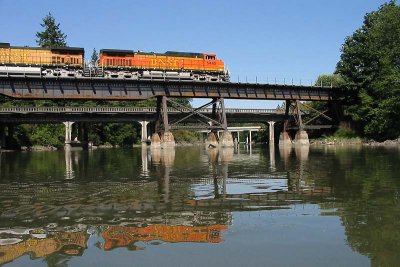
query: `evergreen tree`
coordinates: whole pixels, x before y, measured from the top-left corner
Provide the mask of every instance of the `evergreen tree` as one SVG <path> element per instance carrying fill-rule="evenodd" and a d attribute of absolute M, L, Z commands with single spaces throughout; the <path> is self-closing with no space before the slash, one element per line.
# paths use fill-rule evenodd
<path fill-rule="evenodd" d="M 96 66 L 95 65 L 99 58 L 98 54 L 95 48 L 94 47 L 93 52 L 91 58 L 91 62 L 92 66 Z"/>
<path fill-rule="evenodd" d="M 44 19 L 43 17 L 43 23 L 39 24 L 44 28 L 42 32 L 37 32 L 36 35 L 37 39 L 36 41 L 39 46 L 44 47 L 50 47 L 65 46 L 67 45 L 66 40 L 67 35 L 61 32 L 60 27 L 59 29 L 60 24 L 56 23 L 55 19 L 52 15 L 50 12 Z"/>

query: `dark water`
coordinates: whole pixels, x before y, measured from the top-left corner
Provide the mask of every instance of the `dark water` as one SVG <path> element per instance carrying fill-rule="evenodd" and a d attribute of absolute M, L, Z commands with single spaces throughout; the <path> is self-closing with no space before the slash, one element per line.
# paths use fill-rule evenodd
<path fill-rule="evenodd" d="M 77 151 L 67 152 L 1 153 L 0 165 L 0 264 L 7 266 L 400 266 L 400 149 L 344 148 L 333 147 L 292 149 L 270 151 L 266 148 L 210 150 L 184 147 L 173 150 L 150 149 Z"/>

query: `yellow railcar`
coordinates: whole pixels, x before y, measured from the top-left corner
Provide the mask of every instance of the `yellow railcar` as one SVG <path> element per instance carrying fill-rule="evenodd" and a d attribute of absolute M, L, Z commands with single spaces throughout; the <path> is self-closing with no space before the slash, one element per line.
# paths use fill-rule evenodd
<path fill-rule="evenodd" d="M 68 76 L 75 76 L 75 70 L 72 74 L 71 69 L 76 70 L 76 69 L 80 70 L 83 68 L 84 60 L 84 48 L 66 47 L 54 47 L 50 48 L 34 47 L 22 47 L 12 46 L 8 43 L 0 43 L 0 73 L 9 73 L 16 74 L 14 73 L 25 72 L 32 73 L 32 71 L 38 70 L 42 73 L 47 75 L 52 74 L 56 76 L 61 76 L 63 73 Z M 34 67 L 35 69 L 29 69 L 29 67 Z"/>

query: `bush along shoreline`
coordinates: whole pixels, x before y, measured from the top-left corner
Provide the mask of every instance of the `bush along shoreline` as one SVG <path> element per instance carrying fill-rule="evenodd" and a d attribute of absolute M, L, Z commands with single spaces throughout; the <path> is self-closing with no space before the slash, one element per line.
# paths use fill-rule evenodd
<path fill-rule="evenodd" d="M 377 141 L 373 140 L 364 139 L 359 137 L 351 138 L 337 138 L 333 136 L 328 137 L 314 139 L 310 139 L 310 145 L 353 145 L 374 146 L 399 146 L 400 148 L 400 138 L 392 140 L 386 140 L 382 142 Z"/>

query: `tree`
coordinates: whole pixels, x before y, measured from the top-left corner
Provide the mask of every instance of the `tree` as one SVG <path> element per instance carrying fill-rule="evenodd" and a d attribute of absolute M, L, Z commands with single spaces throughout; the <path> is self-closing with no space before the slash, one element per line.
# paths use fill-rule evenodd
<path fill-rule="evenodd" d="M 65 46 L 67 45 L 66 40 L 67 35 L 61 32 L 60 27 L 59 29 L 60 24 L 56 23 L 55 19 L 50 12 L 44 19 L 43 17 L 43 23 L 39 24 L 45 29 L 41 32 L 37 32 L 36 35 L 37 39 L 36 41 L 39 46 L 44 47 L 50 47 Z"/>
<path fill-rule="evenodd" d="M 377 140 L 392 139 L 399 137 L 400 133 L 400 89 L 399 85 L 400 79 L 400 8 L 394 0 L 382 5 L 377 11 L 365 15 L 363 26 L 355 31 L 352 36 L 347 37 L 343 46 L 341 58 L 337 65 L 336 72 L 342 76 L 346 84 L 346 96 L 342 99 L 345 104 L 347 104 L 346 113 L 351 116 L 354 121 L 358 123 L 363 132 L 366 136 Z"/>
<path fill-rule="evenodd" d="M 321 74 L 323 75 L 319 75 L 316 82 L 315 81 L 315 86 L 327 86 L 338 87 L 342 87 L 344 84 L 343 78 L 340 75 L 336 74 Z"/>
<path fill-rule="evenodd" d="M 94 47 L 93 52 L 91 58 L 91 62 L 92 66 L 96 66 L 95 65 L 99 58 L 98 54 L 95 48 Z"/>

